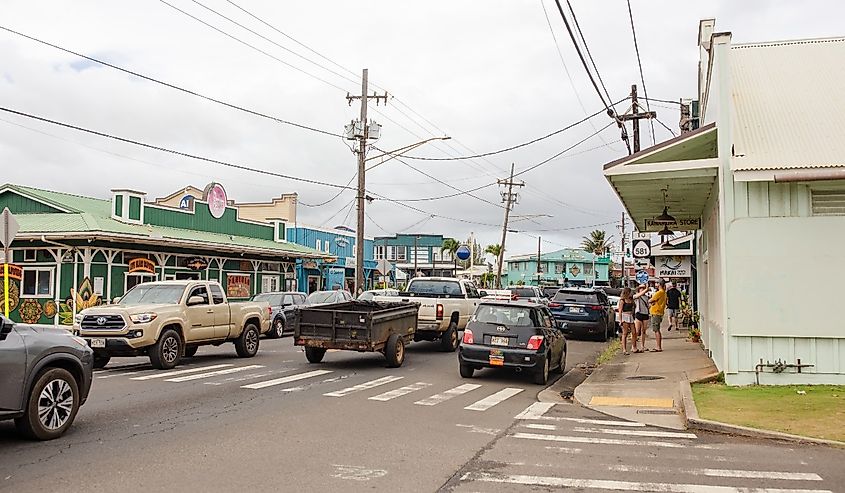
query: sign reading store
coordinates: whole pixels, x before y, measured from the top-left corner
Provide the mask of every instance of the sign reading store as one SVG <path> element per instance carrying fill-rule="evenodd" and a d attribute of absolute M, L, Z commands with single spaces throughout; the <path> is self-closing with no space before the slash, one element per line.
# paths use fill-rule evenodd
<path fill-rule="evenodd" d="M 128 273 L 144 273 L 155 274 L 156 263 L 146 258 L 136 258 L 129 260 L 128 265 Z"/>

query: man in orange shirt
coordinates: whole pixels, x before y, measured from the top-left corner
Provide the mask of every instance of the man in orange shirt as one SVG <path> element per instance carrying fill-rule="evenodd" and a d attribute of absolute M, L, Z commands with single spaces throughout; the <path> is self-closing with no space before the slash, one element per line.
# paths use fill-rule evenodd
<path fill-rule="evenodd" d="M 651 328 L 655 334 L 655 338 L 657 347 L 654 351 L 658 352 L 662 352 L 662 341 L 661 326 L 667 303 L 667 295 L 665 289 L 665 281 L 661 279 L 658 285 L 658 289 L 649 301 L 650 305 L 650 324 Z"/>

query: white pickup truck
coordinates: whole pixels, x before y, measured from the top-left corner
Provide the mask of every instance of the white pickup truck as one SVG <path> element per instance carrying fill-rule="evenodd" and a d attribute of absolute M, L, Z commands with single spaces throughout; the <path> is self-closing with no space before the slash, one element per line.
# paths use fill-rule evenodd
<path fill-rule="evenodd" d="M 417 329 L 414 337 L 415 341 L 425 340 L 430 341 L 440 340 L 442 351 L 452 352 L 457 349 L 459 342 L 458 331 L 465 328 L 485 292 L 478 290 L 472 281 L 453 278 L 431 277 L 412 278 L 405 292 L 400 292 L 398 296 L 376 296 L 374 301 L 397 302 L 414 302 L 420 304 Z"/>

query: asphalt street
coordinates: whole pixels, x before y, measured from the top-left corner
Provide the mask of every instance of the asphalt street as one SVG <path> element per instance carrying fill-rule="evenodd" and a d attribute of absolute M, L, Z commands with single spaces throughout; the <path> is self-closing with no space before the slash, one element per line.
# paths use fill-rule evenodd
<path fill-rule="evenodd" d="M 232 345 L 201 348 L 196 357 L 170 371 L 153 370 L 145 358 L 116 358 L 103 370 L 96 371 L 91 395 L 67 435 L 54 441 L 41 443 L 24 441 L 17 435 L 11 422 L 0 422 L 0 490 L 20 492 L 51 491 L 348 491 L 436 491 L 514 422 L 514 418 L 535 403 L 540 387 L 530 382 L 530 375 L 486 369 L 470 380 L 459 377 L 456 354 L 439 352 L 435 343 L 420 342 L 410 345 L 404 367 L 386 369 L 382 355 L 331 351 L 321 364 L 308 364 L 302 351 L 289 338 L 262 341 L 258 356 L 250 359 L 237 359 Z M 567 366 L 593 361 L 604 344 L 571 340 Z"/>

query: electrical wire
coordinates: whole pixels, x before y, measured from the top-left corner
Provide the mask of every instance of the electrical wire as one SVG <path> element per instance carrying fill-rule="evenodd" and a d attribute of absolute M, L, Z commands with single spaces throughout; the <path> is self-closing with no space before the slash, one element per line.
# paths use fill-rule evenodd
<path fill-rule="evenodd" d="M 320 207 L 326 205 L 330 203 L 339 197 L 347 189 L 342 189 L 337 192 L 334 196 L 327 200 L 323 202 L 316 204 L 309 204 L 299 201 L 297 203 L 309 208 Z M 350 179 L 345 186 L 349 188 L 353 180 L 354 181 L 357 176 L 357 171 Z"/>
<path fill-rule="evenodd" d="M 574 148 L 593 137 L 597 135 L 602 131 L 610 127 L 615 122 L 611 122 L 604 127 L 582 139 L 576 143 L 548 158 L 521 171 L 512 175 L 515 177 L 520 176 L 540 167 L 559 157 L 566 152 Z"/>
<path fill-rule="evenodd" d="M 673 130 L 661 121 L 660 120 L 655 118 L 661 126 L 662 126 L 671 133 L 673 137 L 676 137 L 677 135 Z"/>
<path fill-rule="evenodd" d="M 415 171 L 429 178 L 458 192 L 459 194 L 468 196 L 498 208 L 505 208 L 501 205 L 490 201 L 473 194 L 472 192 L 458 188 L 412 165 L 399 158 L 393 158 Z"/>
<path fill-rule="evenodd" d="M 650 111 L 647 89 L 645 83 L 641 59 L 638 44 L 634 21 L 633 18 L 631 4 L 630 0 L 627 0 L 627 6 L 633 39 L 639 70 L 640 77 L 646 102 L 646 107 L 647 111 Z M 652 138 L 653 144 L 656 144 L 656 139 L 654 125 L 652 119 L 649 119 L 651 128 Z"/>
<path fill-rule="evenodd" d="M 323 227 L 330 222 L 342 212 L 348 208 L 354 206 L 356 199 L 354 196 L 350 201 L 346 203 L 337 211 L 331 216 L 321 223 L 319 226 Z"/>
<path fill-rule="evenodd" d="M 365 211 L 365 215 L 372 223 L 386 234 L 390 234 L 390 232 L 381 226 L 372 218 L 366 210 Z"/>
<path fill-rule="evenodd" d="M 603 89 L 608 101 L 611 101 L 611 98 L 598 69 L 582 31 L 576 15 L 572 6 L 570 0 L 566 0 L 567 5 L 575 26 L 575 28 L 578 33 L 585 50 L 597 77 Z M 616 112 L 615 106 L 611 103 L 614 113 Z M 616 118 L 615 114 L 612 118 Z"/>
<path fill-rule="evenodd" d="M 645 97 L 642 99 L 644 99 L 648 101 L 659 102 L 678 105 L 682 105 L 683 104 L 678 101 L 670 100 Z"/>
<path fill-rule="evenodd" d="M 98 64 L 133 76 L 142 79 L 197 97 L 240 111 L 274 121 L 283 124 L 288 125 L 326 135 L 337 137 L 343 137 L 342 135 L 280 118 L 272 116 L 250 109 L 226 102 L 222 100 L 196 92 L 156 78 L 89 56 L 77 52 L 49 42 L 14 30 L 4 26 L 0 25 L 0 29 L 24 38 Z"/>

